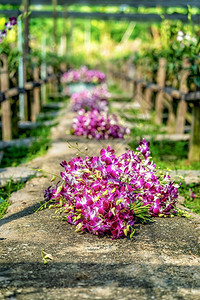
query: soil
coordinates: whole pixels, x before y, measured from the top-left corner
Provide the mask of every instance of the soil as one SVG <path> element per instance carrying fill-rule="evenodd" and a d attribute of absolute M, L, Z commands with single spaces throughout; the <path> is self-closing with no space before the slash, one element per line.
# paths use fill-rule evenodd
<path fill-rule="evenodd" d="M 125 239 L 112 240 L 110 236 L 98 237 L 87 233 L 83 234 L 73 232 L 75 227 L 57 218 L 53 209 L 47 209 L 37 212 L 35 210 L 43 199 L 44 190 L 50 185 L 50 175 L 30 179 L 23 189 L 12 194 L 11 199 L 12 203 L 5 217 L 0 220 L 0 240 L 1 244 L 0 253 L 0 299 L 17 299 L 21 300 L 40 299 L 117 299 L 121 300 L 144 299 L 200 299 L 200 217 L 192 212 L 192 218 L 154 218 L 154 222 L 146 225 L 136 224 L 136 233 L 133 239 L 123 238 Z M 87 145 L 89 154 L 98 154 L 100 149 L 110 143 L 116 150 L 117 154 L 123 153 L 127 146 L 126 141 L 108 142 L 99 142 L 89 141 L 83 138 L 77 139 L 67 134 L 73 115 L 65 108 L 57 126 L 52 130 L 53 143 L 46 155 L 30 162 L 28 166 L 32 168 L 38 168 L 58 174 L 61 170 L 60 161 L 69 160 L 78 152 L 72 148 L 68 148 L 67 139 L 72 143 L 79 140 L 79 147 L 84 150 Z M 44 264 L 41 254 L 41 249 L 52 255 L 53 259 Z"/>

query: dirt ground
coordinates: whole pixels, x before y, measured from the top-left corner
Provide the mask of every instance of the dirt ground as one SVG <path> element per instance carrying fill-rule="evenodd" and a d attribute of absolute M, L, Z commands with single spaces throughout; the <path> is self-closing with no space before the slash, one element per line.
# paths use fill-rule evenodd
<path fill-rule="evenodd" d="M 40 299 L 117 299 L 121 300 L 144 299 L 200 299 L 200 217 L 194 214 L 190 219 L 177 217 L 171 218 L 155 218 L 153 223 L 146 225 L 137 225 L 135 237 L 131 240 L 127 239 L 112 240 L 108 235 L 101 238 L 86 233 L 82 234 L 74 232 L 74 227 L 55 217 L 54 211 L 51 209 L 35 212 L 39 202 L 43 200 L 43 192 L 50 184 L 50 176 L 43 176 L 29 180 L 23 189 L 13 194 L 10 199 L 12 203 L 6 216 L 0 220 L 0 299 L 17 299 L 21 300 Z M 29 166 L 58 174 L 61 170 L 59 163 L 63 160 L 69 160 L 78 152 L 68 148 L 67 139 L 74 143 L 76 139 L 67 134 L 73 115 L 66 108 L 60 118 L 59 125 L 52 130 L 53 144 L 45 156 L 36 159 L 28 164 Z M 79 139 L 79 146 L 82 150 L 87 145 L 89 154 L 98 154 L 100 149 L 109 142 L 89 142 L 84 139 Z M 126 142 L 111 142 L 118 154 L 122 153 L 126 148 Z M 44 265 L 41 253 L 41 248 L 55 258 Z"/>

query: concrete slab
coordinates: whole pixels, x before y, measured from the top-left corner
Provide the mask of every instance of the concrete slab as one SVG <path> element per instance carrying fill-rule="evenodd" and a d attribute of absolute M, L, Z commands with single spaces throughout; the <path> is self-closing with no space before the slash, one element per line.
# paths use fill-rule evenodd
<path fill-rule="evenodd" d="M 33 170 L 30 169 L 32 168 L 26 167 L 8 167 L 6 168 L 0 168 L 0 186 L 5 186 L 8 181 L 12 179 L 15 183 L 16 182 L 21 180 L 25 182 L 26 181 L 32 176 L 35 176 L 39 174 L 37 171 Z"/>

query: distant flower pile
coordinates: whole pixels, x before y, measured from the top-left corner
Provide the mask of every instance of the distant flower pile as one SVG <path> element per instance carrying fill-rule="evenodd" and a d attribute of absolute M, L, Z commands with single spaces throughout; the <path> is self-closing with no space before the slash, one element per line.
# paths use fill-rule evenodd
<path fill-rule="evenodd" d="M 92 91 L 86 90 L 84 90 L 78 93 L 73 93 L 71 97 L 71 107 L 73 111 L 79 111 L 80 109 L 84 109 L 87 111 L 95 110 L 102 111 L 107 111 L 108 109 L 108 102 L 107 100 L 109 96 L 106 86 L 97 86 L 99 87 L 95 87 Z"/>
<path fill-rule="evenodd" d="M 129 129 L 125 128 L 124 126 L 120 125 L 119 124 L 117 116 L 113 114 L 113 115 L 109 114 L 106 112 L 99 112 L 98 110 L 94 110 L 87 112 L 84 111 L 86 110 L 80 110 L 77 115 L 73 120 L 72 129 L 72 133 L 77 136 L 83 136 L 92 139 L 92 138 L 97 140 L 101 139 L 118 138 L 123 138 L 124 136 L 125 135 L 130 133 Z"/>
<path fill-rule="evenodd" d="M 64 83 L 75 83 L 79 82 L 90 83 L 99 84 L 105 82 L 106 78 L 106 75 L 102 72 L 98 70 L 90 70 L 86 67 L 84 66 L 79 69 L 72 70 L 68 70 L 70 71 L 64 73 L 61 80 Z"/>
<path fill-rule="evenodd" d="M 101 100 L 106 100 L 110 98 L 111 96 L 112 95 L 108 92 L 107 87 L 107 85 L 106 84 L 102 84 L 98 86 L 97 85 L 94 89 L 93 87 L 92 93 L 93 97 L 95 97 Z"/>
<path fill-rule="evenodd" d="M 71 130 L 71 133 L 77 136 L 83 136 L 92 139 L 92 138 L 97 140 L 101 139 L 118 138 L 123 138 L 125 135 L 130 133 L 128 129 L 121 125 L 120 125 L 116 116 L 108 114 L 108 98 L 110 97 L 110 93 L 108 92 L 106 84 L 102 83 L 106 80 L 106 75 L 98 70 L 89 70 L 85 67 L 83 67 L 78 70 L 70 70 L 63 74 L 62 81 L 64 83 L 76 83 L 80 82 L 85 83 L 101 83 L 97 86 L 91 90 L 85 89 L 79 92 L 73 93 L 72 91 L 71 98 L 71 107 L 72 111 L 78 112 L 78 115 L 74 118 Z M 70 90 L 68 85 L 65 90 L 65 94 L 70 95 Z"/>
<path fill-rule="evenodd" d="M 99 156 L 81 158 L 77 157 L 68 162 L 64 161 L 60 165 L 65 169 L 61 174 L 62 180 L 56 188 L 49 187 L 45 192 L 45 197 L 47 201 L 54 201 L 64 214 L 64 218 L 71 224 L 76 226 L 76 232 L 81 231 L 86 231 L 96 235 L 109 234 L 115 239 L 134 234 L 134 223 L 138 220 L 148 221 L 151 216 L 171 215 L 176 213 L 175 206 L 178 195 L 177 186 L 171 181 L 170 176 L 158 173 L 154 164 L 150 161 L 149 154 L 149 143 L 144 140 L 137 147 L 138 152 L 128 151 L 120 156 L 116 156 L 114 152 L 110 147 L 101 150 Z"/>
<path fill-rule="evenodd" d="M 8 22 L 5 23 L 5 28 L 1 31 L 0 32 L 0 43 L 2 42 L 5 37 L 6 39 L 7 33 L 7 32 L 13 28 L 13 25 L 14 27 L 17 23 L 17 19 L 14 17 L 10 17 Z"/>

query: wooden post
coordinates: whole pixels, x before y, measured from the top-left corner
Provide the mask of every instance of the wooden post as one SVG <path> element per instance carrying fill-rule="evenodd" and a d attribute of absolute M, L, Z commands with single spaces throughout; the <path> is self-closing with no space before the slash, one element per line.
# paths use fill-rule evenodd
<path fill-rule="evenodd" d="M 128 76 L 128 62 L 126 61 L 124 65 L 124 70 L 123 71 L 124 75 L 123 73 L 124 79 L 124 89 L 128 94 L 128 78 L 127 80 Z"/>
<path fill-rule="evenodd" d="M 7 99 L 1 103 L 2 124 L 2 140 L 4 141 L 8 141 L 12 139 L 12 135 L 11 116 L 11 106 L 10 99 Z M 1 55 L 0 58 L 1 62 L 2 60 L 3 65 L 0 69 L 1 75 L 0 80 L 1 92 L 4 92 L 8 90 L 9 88 L 9 77 L 8 70 L 7 59 L 5 55 Z"/>
<path fill-rule="evenodd" d="M 90 46 L 91 40 L 91 22 L 88 18 L 88 20 L 85 20 L 85 33 L 84 40 L 85 48 L 87 51 L 88 46 Z"/>
<path fill-rule="evenodd" d="M 144 96 L 145 112 L 148 112 L 146 113 L 150 112 L 150 111 L 152 107 L 152 100 L 151 102 L 152 96 L 152 90 L 147 86 L 145 89 Z"/>
<path fill-rule="evenodd" d="M 124 63 L 122 60 L 121 64 L 120 69 L 118 73 L 119 73 L 120 83 L 122 91 L 125 91 L 124 78 Z"/>
<path fill-rule="evenodd" d="M 26 81 L 26 71 L 28 63 L 28 57 L 30 52 L 29 43 L 29 17 L 28 12 L 30 1 L 31 0 L 23 0 L 23 6 L 24 6 L 23 10 L 25 14 L 25 16 L 23 20 L 24 24 L 24 34 L 23 53 L 23 68 L 24 84 Z M 24 93 L 24 119 L 27 120 L 29 119 L 30 111 L 29 112 L 29 107 L 31 107 L 31 104 L 30 93 Z"/>
<path fill-rule="evenodd" d="M 173 108 L 173 100 L 172 96 L 171 96 L 168 94 L 164 94 L 164 97 L 163 101 L 168 110 L 169 114 L 168 112 L 167 128 L 167 132 L 170 134 L 176 133 L 175 132 L 175 124 L 176 120 L 175 115 Z"/>
<path fill-rule="evenodd" d="M 151 110 L 153 106 L 152 99 L 152 90 L 148 84 L 147 84 L 145 88 L 144 95 L 144 109 L 145 113 L 150 113 Z M 151 82 L 152 82 L 152 74 L 148 77 L 148 81 Z"/>
<path fill-rule="evenodd" d="M 163 104 L 163 92 L 161 89 L 157 94 L 156 96 L 155 105 L 156 114 L 155 119 L 155 123 L 159 125 L 162 124 L 162 120 Z M 160 58 L 159 61 L 159 67 L 157 77 L 157 84 L 158 84 L 160 88 L 163 88 L 165 86 L 166 70 L 166 59 L 164 58 Z"/>
<path fill-rule="evenodd" d="M 57 10 L 56 12 L 57 6 L 57 0 L 52 0 L 53 10 L 53 48 L 55 53 L 57 50 Z"/>
<path fill-rule="evenodd" d="M 46 80 L 47 76 L 47 72 L 46 68 L 47 70 L 46 61 L 46 35 L 44 32 L 42 39 L 42 56 L 41 73 L 41 78 L 42 80 Z M 41 97 L 42 105 L 46 103 L 47 98 L 46 91 L 46 83 L 43 83 L 41 87 Z"/>
<path fill-rule="evenodd" d="M 142 75 L 141 68 L 139 65 L 136 70 L 136 76 L 137 80 L 136 85 L 136 93 L 135 98 L 137 103 L 139 103 L 142 108 L 142 96 L 143 98 L 142 91 L 142 84 L 141 79 L 142 81 Z"/>
<path fill-rule="evenodd" d="M 131 63 L 129 59 L 126 63 L 126 75 L 125 73 L 126 77 L 126 89 L 129 94 L 133 93 L 132 92 L 132 91 L 129 78 L 130 78 L 129 74 L 131 65 Z"/>
<path fill-rule="evenodd" d="M 48 79 L 46 86 L 47 86 L 47 91 L 48 99 L 49 97 L 52 93 L 53 89 L 52 91 L 52 84 L 50 80 Z M 48 77 L 51 73 L 51 68 L 50 70 L 51 66 L 47 66 L 47 75 Z"/>
<path fill-rule="evenodd" d="M 23 47 L 22 28 L 22 22 L 20 17 L 19 16 L 17 25 L 18 35 L 18 46 L 19 56 L 18 75 L 18 86 L 23 89 L 24 85 L 24 66 L 23 51 Z M 27 98 L 25 98 L 23 93 L 20 93 L 19 96 L 20 115 L 20 120 L 26 120 L 27 118 Z"/>
<path fill-rule="evenodd" d="M 133 80 L 132 80 L 134 76 L 134 70 L 133 65 L 130 59 L 128 62 L 128 67 L 127 76 L 129 77 L 128 86 L 128 91 L 131 95 L 132 98 L 133 95 Z"/>
<path fill-rule="evenodd" d="M 195 102 L 193 108 L 192 121 L 192 125 L 190 137 L 190 141 L 189 156 L 188 154 L 189 161 L 196 161 L 200 162 L 200 104 L 199 100 L 196 104 Z"/>
<path fill-rule="evenodd" d="M 19 113 L 19 95 L 15 95 L 17 96 L 13 96 L 11 100 L 11 115 L 12 131 L 12 137 L 13 139 L 18 138 L 19 138 L 19 128 L 18 124 L 20 120 Z"/>
<path fill-rule="evenodd" d="M 74 25 L 74 20 L 71 16 L 70 21 L 70 25 L 69 40 L 69 47 L 68 51 L 71 55 L 73 52 L 73 41 L 74 35 L 73 37 Z"/>
<path fill-rule="evenodd" d="M 24 58 L 26 62 L 28 57 L 28 56 L 30 52 L 29 41 L 29 16 L 28 12 L 30 3 L 30 0 L 23 0 L 24 10 L 25 15 L 24 20 Z"/>
<path fill-rule="evenodd" d="M 67 18 L 67 7 L 68 6 L 64 5 L 63 10 L 63 26 L 61 40 L 61 45 L 60 52 L 61 56 L 66 55 L 67 51 L 67 26 L 66 22 Z"/>
<path fill-rule="evenodd" d="M 34 99 L 33 103 L 32 112 L 32 116 L 31 118 L 34 123 L 36 120 L 37 114 L 39 114 L 40 110 L 40 87 L 35 87 L 33 91 L 33 101 Z M 38 82 L 39 80 L 39 68 L 36 64 L 33 69 L 33 74 L 34 82 Z"/>
<path fill-rule="evenodd" d="M 187 104 L 185 100 L 183 99 L 181 99 L 178 104 L 177 110 L 176 125 L 175 129 L 175 133 L 179 134 L 183 134 L 184 132 L 185 127 L 185 123 L 187 108 Z M 182 93 L 188 93 L 187 83 L 187 79 L 189 74 L 189 70 L 185 69 L 187 68 L 191 65 L 187 59 L 184 59 L 183 64 L 183 68 L 181 76 L 180 84 L 180 88 L 179 88 Z"/>

